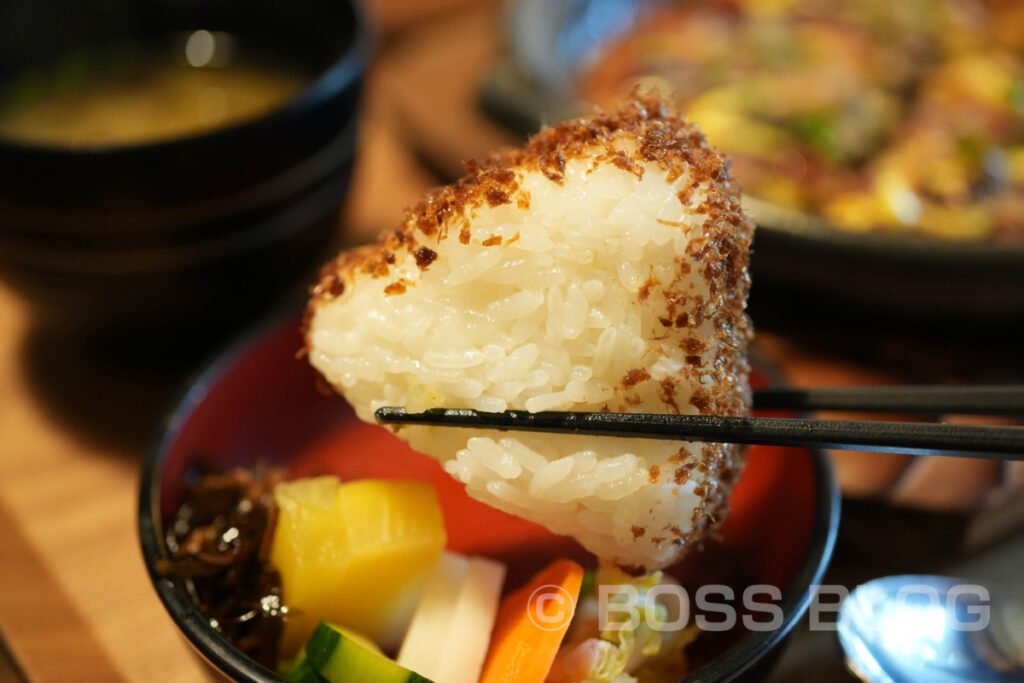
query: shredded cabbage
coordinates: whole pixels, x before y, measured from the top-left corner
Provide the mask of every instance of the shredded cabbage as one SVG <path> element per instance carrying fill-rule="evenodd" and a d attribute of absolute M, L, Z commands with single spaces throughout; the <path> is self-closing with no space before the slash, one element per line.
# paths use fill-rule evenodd
<path fill-rule="evenodd" d="M 614 567 L 602 564 L 591 582 L 588 576 L 578 607 L 570 640 L 559 655 L 556 665 L 548 679 L 549 683 L 632 683 L 664 680 L 668 677 L 681 675 L 687 670 L 687 660 L 684 649 L 699 633 L 694 625 L 675 631 L 660 631 L 650 625 L 669 622 L 669 607 L 649 594 L 652 588 L 671 581 L 659 571 L 640 577 L 632 577 Z M 597 602 L 603 585 L 608 602 L 605 612 L 607 622 L 603 630 L 598 628 L 600 607 Z M 636 624 L 627 623 L 635 616 Z"/>

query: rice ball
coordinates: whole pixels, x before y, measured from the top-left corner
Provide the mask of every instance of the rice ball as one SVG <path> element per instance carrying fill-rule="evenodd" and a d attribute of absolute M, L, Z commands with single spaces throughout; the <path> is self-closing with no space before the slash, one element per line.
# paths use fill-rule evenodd
<path fill-rule="evenodd" d="M 408 212 L 403 225 L 374 244 L 344 253 L 325 269 L 309 303 L 305 335 L 310 362 L 369 422 L 381 406 L 403 406 L 414 412 L 432 407 L 540 411 L 555 410 L 745 415 L 750 401 L 746 347 L 752 330 L 744 311 L 749 284 L 747 265 L 753 226 L 743 213 L 725 159 L 710 147 L 701 133 L 655 95 L 636 95 L 621 111 L 593 115 L 542 130 L 523 149 L 503 151 L 470 166 L 466 177 L 429 195 Z M 417 450 L 435 457 L 477 499 L 575 538 L 596 555 L 635 573 L 665 567 L 694 545 L 725 514 L 727 497 L 742 465 L 742 447 L 726 444 L 408 426 L 397 432 Z"/>

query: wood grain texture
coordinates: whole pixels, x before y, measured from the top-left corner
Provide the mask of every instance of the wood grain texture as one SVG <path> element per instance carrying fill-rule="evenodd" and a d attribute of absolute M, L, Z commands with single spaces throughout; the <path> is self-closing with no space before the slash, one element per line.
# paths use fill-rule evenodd
<path fill-rule="evenodd" d="M 0 584 L 8 588 L 0 593 L 0 630 L 9 648 L 18 652 L 18 658 L 28 666 L 36 680 L 116 680 L 121 676 L 86 621 L 74 608 L 72 602 L 57 582 L 40 555 L 20 532 L 17 523 L 5 506 L 0 505 L 0 546 L 4 549 L 5 559 L 0 564 Z"/>
<path fill-rule="evenodd" d="M 6 288 L 0 293 L 0 410 L 0 545 L 5 555 L 0 564 L 0 628 L 12 654 L 32 681 L 187 681 L 212 680 L 212 670 L 191 651 L 160 604 L 145 573 L 135 533 L 135 513 L 139 452 L 99 447 L 46 409 L 26 374 L 24 342 L 34 339 L 24 307 Z"/>

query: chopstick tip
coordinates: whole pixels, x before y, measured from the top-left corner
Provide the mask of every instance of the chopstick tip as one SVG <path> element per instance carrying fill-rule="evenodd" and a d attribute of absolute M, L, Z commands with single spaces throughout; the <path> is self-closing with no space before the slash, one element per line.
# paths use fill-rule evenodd
<path fill-rule="evenodd" d="M 377 409 L 374 413 L 375 418 L 377 422 L 384 423 L 395 422 L 408 415 L 405 409 L 401 407 L 391 406 L 386 406 Z"/>

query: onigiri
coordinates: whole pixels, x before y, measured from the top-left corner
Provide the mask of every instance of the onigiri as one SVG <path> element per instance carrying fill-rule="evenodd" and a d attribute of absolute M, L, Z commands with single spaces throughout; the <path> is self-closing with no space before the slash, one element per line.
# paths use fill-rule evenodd
<path fill-rule="evenodd" d="M 308 306 L 305 334 L 309 361 L 366 421 L 382 406 L 403 406 L 412 412 L 437 407 L 500 411 L 508 409 L 745 415 L 751 405 L 746 350 L 752 329 L 745 311 L 749 282 L 747 267 L 753 226 L 743 212 L 725 159 L 708 145 L 702 133 L 655 94 L 636 94 L 619 112 L 602 112 L 541 130 L 523 148 L 498 152 L 481 162 L 469 162 L 467 175 L 452 185 L 436 189 L 408 212 L 403 224 L 374 244 L 345 252 L 325 268 Z M 726 512 L 726 500 L 744 462 L 740 445 L 495 431 L 406 425 L 396 432 L 417 450 L 434 457 L 479 500 L 572 537 L 597 556 L 634 573 L 666 567 L 695 545 Z"/>

